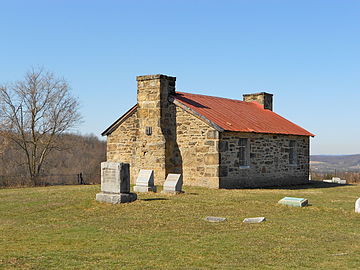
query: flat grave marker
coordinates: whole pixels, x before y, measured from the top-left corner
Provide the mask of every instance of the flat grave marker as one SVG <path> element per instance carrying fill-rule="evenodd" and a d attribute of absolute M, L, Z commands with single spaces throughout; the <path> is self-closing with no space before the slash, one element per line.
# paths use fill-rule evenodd
<path fill-rule="evenodd" d="M 222 222 L 226 220 L 226 218 L 220 217 L 208 216 L 203 219 L 209 222 Z"/>
<path fill-rule="evenodd" d="M 303 207 L 308 205 L 308 200 L 303 198 L 287 197 L 285 197 L 278 202 L 278 203 L 290 206 L 299 207 Z"/>
<path fill-rule="evenodd" d="M 243 221 L 243 223 L 260 223 L 266 221 L 266 218 L 264 217 L 257 217 L 253 218 L 245 218 Z"/>

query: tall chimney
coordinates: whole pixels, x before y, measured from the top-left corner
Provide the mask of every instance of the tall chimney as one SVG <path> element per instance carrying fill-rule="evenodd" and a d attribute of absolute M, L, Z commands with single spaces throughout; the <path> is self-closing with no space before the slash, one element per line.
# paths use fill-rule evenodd
<path fill-rule="evenodd" d="M 264 92 L 259 92 L 261 93 L 248 94 L 244 94 L 243 97 L 243 101 L 248 102 L 252 102 L 254 101 L 263 106 L 264 109 L 273 110 L 273 94 L 268 93 Z"/>
<path fill-rule="evenodd" d="M 137 96 L 138 106 L 137 110 L 138 126 L 137 150 L 136 163 L 138 168 L 143 169 L 150 169 L 154 170 L 156 184 L 161 184 L 165 179 L 168 172 L 166 167 L 168 156 L 168 146 L 171 142 L 169 136 L 173 134 L 174 125 L 176 125 L 175 105 L 169 102 L 169 95 L 175 94 L 175 84 L 176 78 L 160 74 L 155 75 L 137 76 Z"/>

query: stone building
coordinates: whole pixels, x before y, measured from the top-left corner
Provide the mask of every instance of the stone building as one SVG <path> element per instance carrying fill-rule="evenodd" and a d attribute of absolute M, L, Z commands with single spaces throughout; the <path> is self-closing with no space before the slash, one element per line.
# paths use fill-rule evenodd
<path fill-rule="evenodd" d="M 130 163 L 132 183 L 136 178 L 140 169 L 152 169 L 155 173 L 155 184 L 162 184 L 168 173 L 179 173 L 183 174 L 184 185 L 201 186 L 215 188 L 226 188 L 257 187 L 302 184 L 308 182 L 309 168 L 309 138 L 314 135 L 280 116 L 272 111 L 272 94 L 262 93 L 243 95 L 243 101 L 174 91 L 176 78 L 163 75 L 137 76 L 137 104 L 128 111 L 103 132 L 102 136 L 107 136 L 107 161 Z"/>

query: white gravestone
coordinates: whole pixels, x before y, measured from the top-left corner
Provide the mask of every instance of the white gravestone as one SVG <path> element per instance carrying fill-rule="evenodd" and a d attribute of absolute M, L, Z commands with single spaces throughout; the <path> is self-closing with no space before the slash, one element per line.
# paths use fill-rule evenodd
<path fill-rule="evenodd" d="M 206 217 L 203 219 L 209 222 L 221 222 L 226 221 L 226 218 L 220 217 L 219 217 L 210 216 Z"/>
<path fill-rule="evenodd" d="M 154 184 L 154 171 L 152 170 L 140 170 L 139 174 L 136 181 L 136 186 L 134 186 L 134 191 L 137 192 L 150 192 L 148 191 L 156 192 L 156 187 Z"/>
<path fill-rule="evenodd" d="M 265 221 L 267 219 L 264 217 L 257 217 L 253 218 L 245 218 L 243 221 L 243 223 L 260 223 Z"/>
<path fill-rule="evenodd" d="M 284 197 L 284 198 L 277 202 L 280 204 L 288 205 L 289 206 L 299 207 L 303 207 L 308 205 L 308 200 L 303 198 L 288 197 Z"/>
<path fill-rule="evenodd" d="M 342 184 L 345 185 L 347 183 L 346 180 L 343 180 L 337 177 L 332 177 L 332 179 L 330 180 L 323 180 L 323 182 L 330 183 Z"/>
<path fill-rule="evenodd" d="M 356 200 L 355 205 L 355 211 L 356 213 L 360 213 L 360 198 Z"/>
<path fill-rule="evenodd" d="M 181 174 L 168 174 L 163 186 L 163 193 L 171 193 L 173 194 L 182 193 L 182 191 L 183 179 Z"/>
<path fill-rule="evenodd" d="M 130 202 L 137 200 L 137 195 L 134 193 L 130 193 L 130 180 L 129 165 L 128 163 L 106 162 L 101 162 L 101 193 L 96 194 L 96 200 L 102 202 L 110 203 L 114 204 Z"/>

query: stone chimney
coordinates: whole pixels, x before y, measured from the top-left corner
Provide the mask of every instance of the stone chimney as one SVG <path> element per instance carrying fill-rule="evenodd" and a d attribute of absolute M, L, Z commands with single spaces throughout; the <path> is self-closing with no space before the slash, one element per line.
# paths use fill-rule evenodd
<path fill-rule="evenodd" d="M 264 109 L 273 110 L 273 95 L 269 93 L 263 92 L 259 92 L 261 93 L 248 94 L 244 94 L 243 97 L 243 101 L 248 102 L 252 102 L 254 101 L 263 106 Z"/>
<path fill-rule="evenodd" d="M 171 136 L 174 132 L 173 130 L 176 125 L 176 116 L 175 105 L 169 101 L 169 95 L 175 94 L 175 84 L 176 78 L 159 74 L 155 75 L 137 76 L 137 102 L 138 106 L 137 111 L 138 124 L 137 151 L 136 162 L 137 168 L 154 170 L 156 184 L 161 184 L 165 179 L 168 172 L 167 165 L 167 151 L 169 143 L 171 143 Z"/>

